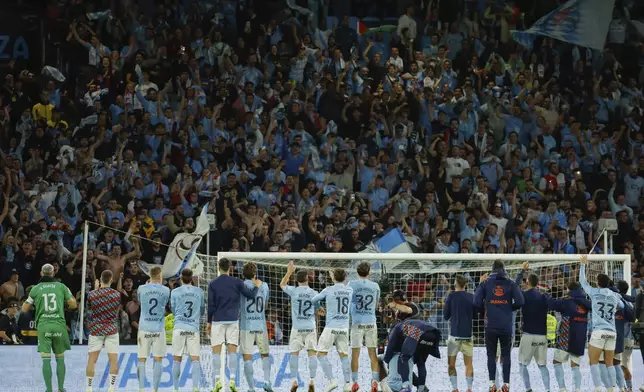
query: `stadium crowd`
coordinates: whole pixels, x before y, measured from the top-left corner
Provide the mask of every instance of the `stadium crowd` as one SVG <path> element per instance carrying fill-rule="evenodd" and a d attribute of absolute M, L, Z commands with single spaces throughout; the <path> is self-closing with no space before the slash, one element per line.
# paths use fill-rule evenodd
<path fill-rule="evenodd" d="M 640 207 L 644 193 L 644 40 L 626 19 L 644 15 L 641 5 L 618 0 L 603 52 L 540 37 L 531 51 L 512 41 L 509 30 L 524 28 L 561 3 L 557 1 L 385 1 L 377 10 L 365 1 L 220 1 L 140 1 L 50 1 L 47 24 L 70 64 L 64 69 L 26 69 L 16 60 L 0 69 L 4 83 L 0 101 L 0 172 L 1 303 L 11 314 L 37 280 L 43 263 L 53 264 L 58 278 L 78 296 L 83 278 L 89 290 L 103 269 L 117 272 L 124 310 L 122 337 L 135 336 L 139 309 L 134 293 L 148 278 L 138 267 L 138 260 L 161 264 L 175 234 L 193 230 L 196 217 L 207 202 L 216 220 L 209 251 L 357 252 L 390 230 L 398 230 L 411 239 L 419 252 L 454 253 L 588 253 L 597 239 L 599 218 L 617 218 L 619 229 L 610 252 L 632 254 L 632 287 L 639 288 L 644 269 L 644 216 Z M 406 291 L 428 319 L 441 319 L 439 308 L 451 285 L 446 276 L 431 276 Z M 288 313 L 275 306 L 270 312 L 277 343 L 288 329 Z M 82 276 L 83 221 L 91 220 L 87 276 Z M 575 271 L 555 269 L 546 283 L 563 288 Z M 24 343 L 33 343 L 29 314 L 17 319 Z M 277 288 L 283 270 L 259 276 Z M 70 316 L 71 331 L 77 318 Z"/>

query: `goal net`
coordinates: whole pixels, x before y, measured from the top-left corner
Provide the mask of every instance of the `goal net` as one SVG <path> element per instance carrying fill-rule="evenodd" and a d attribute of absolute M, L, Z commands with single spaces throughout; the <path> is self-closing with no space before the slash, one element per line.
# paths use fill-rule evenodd
<path fill-rule="evenodd" d="M 529 263 L 531 271 L 539 276 L 539 288 L 556 299 L 566 295 L 568 282 L 579 280 L 579 255 L 527 254 L 500 255 L 496 254 L 413 254 L 335 253 L 255 253 L 221 252 L 216 256 L 204 257 L 204 272 L 198 283 L 207 292 L 208 283 L 217 276 L 217 261 L 222 258 L 231 259 L 233 266 L 233 275 L 241 278 L 243 263 L 252 262 L 258 265 L 258 278 L 269 285 L 270 297 L 266 311 L 273 366 L 271 378 L 277 390 L 287 390 L 292 381 L 288 368 L 288 344 L 291 327 L 290 299 L 280 288 L 279 283 L 285 274 L 288 263 L 294 261 L 297 270 L 304 269 L 309 270 L 309 285 L 318 292 L 332 284 L 328 271 L 338 268 L 346 269 L 349 281 L 356 278 L 356 266 L 365 260 L 371 264 L 371 279 L 380 284 L 382 294 L 377 306 L 379 336 L 384 340 L 393 322 L 386 307 L 394 290 L 400 289 L 406 293 L 407 299 L 420 307 L 420 318 L 433 324 L 442 332 L 443 342 L 449 335 L 449 323 L 443 319 L 443 306 L 446 297 L 453 289 L 455 274 L 463 274 L 469 282 L 466 290 L 475 291 L 483 274 L 490 273 L 493 260 L 503 260 L 508 276 L 514 280 L 525 262 Z M 605 273 L 615 282 L 631 276 L 630 255 L 590 255 L 587 269 L 587 280 L 595 285 L 597 273 Z M 475 348 L 474 358 L 475 368 L 475 387 L 485 388 L 487 384 L 486 355 L 483 348 Z M 214 372 L 225 369 L 211 369 L 209 338 L 204 330 L 202 334 L 204 375 L 210 384 Z M 481 316 L 473 321 L 474 346 L 484 346 L 484 324 Z M 359 372 L 362 385 L 367 385 L 370 377 L 369 359 L 363 349 Z M 449 390 L 450 386 L 446 370 L 444 375 L 432 378 L 432 384 L 439 390 Z M 516 313 L 514 347 L 518 345 L 521 334 L 521 310 Z M 341 368 L 336 354 L 332 352 L 330 356 L 339 380 L 341 380 Z M 261 362 L 256 354 L 255 376 L 258 380 L 263 377 Z M 514 361 L 512 382 L 520 382 L 518 362 Z M 246 385 L 244 377 L 237 376 L 238 383 L 245 391 Z M 309 371 L 303 366 L 299 373 L 306 381 Z M 322 330 L 325 322 L 323 317 L 318 320 L 318 335 Z M 447 369 L 440 360 L 440 369 Z M 289 284 L 295 284 L 293 277 Z M 444 359 L 447 353 L 442 349 Z"/>

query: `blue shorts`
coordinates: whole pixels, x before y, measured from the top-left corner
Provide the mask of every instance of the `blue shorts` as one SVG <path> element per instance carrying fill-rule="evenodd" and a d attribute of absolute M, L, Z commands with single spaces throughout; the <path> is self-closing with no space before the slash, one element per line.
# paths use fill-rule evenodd
<path fill-rule="evenodd" d="M 400 391 L 403 386 L 403 380 L 398 371 L 398 367 L 400 356 L 400 354 L 395 354 L 389 363 L 388 370 L 387 384 L 391 389 L 393 391 Z M 409 379 L 408 381 L 411 386 L 412 381 L 414 366 L 413 359 L 409 359 Z"/>

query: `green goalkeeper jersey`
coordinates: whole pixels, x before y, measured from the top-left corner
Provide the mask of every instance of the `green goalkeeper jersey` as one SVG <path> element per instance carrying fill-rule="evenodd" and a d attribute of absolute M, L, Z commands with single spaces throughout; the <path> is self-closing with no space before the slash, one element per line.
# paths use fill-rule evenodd
<path fill-rule="evenodd" d="M 37 330 L 50 326 L 57 327 L 66 325 L 64 310 L 64 305 L 72 296 L 71 290 L 63 284 L 58 282 L 42 282 L 31 289 L 27 302 L 35 306 L 36 310 L 36 316 L 35 321 Z"/>

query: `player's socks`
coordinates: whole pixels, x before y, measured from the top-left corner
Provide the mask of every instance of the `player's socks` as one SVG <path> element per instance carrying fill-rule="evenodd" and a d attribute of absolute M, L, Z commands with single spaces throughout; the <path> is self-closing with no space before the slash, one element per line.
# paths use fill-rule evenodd
<path fill-rule="evenodd" d="M 219 369 L 221 369 L 221 354 L 219 354 L 213 353 L 212 358 L 212 368 L 214 369 L 213 374 L 214 378 L 213 380 L 213 384 L 217 385 L 216 384 L 219 378 L 220 373 Z"/>
<path fill-rule="evenodd" d="M 110 379 L 110 385 L 108 389 L 108 392 L 113 392 L 116 386 L 117 376 L 119 375 L 115 374 L 111 374 L 109 375 Z"/>
<path fill-rule="evenodd" d="M 616 378 L 616 383 L 620 390 L 624 389 L 626 384 L 625 382 L 624 375 L 623 371 L 620 365 L 617 365 L 613 366 L 615 372 Z"/>
<path fill-rule="evenodd" d="M 607 388 L 614 388 L 616 385 L 616 366 L 609 366 L 611 367 L 607 367 L 607 381 L 608 383 Z"/>
<path fill-rule="evenodd" d="M 173 361 L 172 372 L 174 389 L 177 391 L 179 390 L 179 383 L 181 366 L 181 362 L 177 361 Z"/>
<path fill-rule="evenodd" d="M 237 353 L 229 353 L 227 356 L 228 361 L 228 365 L 230 372 L 230 382 L 234 384 L 237 373 L 238 363 L 238 358 Z"/>
<path fill-rule="evenodd" d="M 531 385 L 529 372 L 527 366 L 523 364 L 520 364 L 520 369 L 523 382 L 526 390 L 532 390 Z"/>
<path fill-rule="evenodd" d="M 266 391 L 267 387 L 271 390 L 272 383 L 270 382 L 271 378 L 271 361 L 270 357 L 262 357 L 262 362 L 264 377 L 265 382 L 264 383 L 264 388 Z"/>
<path fill-rule="evenodd" d="M 56 370 L 58 389 L 61 391 L 65 390 L 64 389 L 64 384 L 65 380 L 66 370 L 64 359 L 64 357 L 56 357 Z"/>
<path fill-rule="evenodd" d="M 201 367 L 200 361 L 192 361 L 191 368 L 192 375 L 193 389 L 198 390 L 201 385 L 202 368 Z"/>
<path fill-rule="evenodd" d="M 544 387 L 546 391 L 550 391 L 550 375 L 548 370 L 546 366 L 544 364 L 543 366 L 539 366 L 539 368 L 544 386 Z"/>
<path fill-rule="evenodd" d="M 137 365 L 137 373 L 139 384 L 139 389 L 142 390 L 145 388 L 145 362 L 138 362 Z"/>
<path fill-rule="evenodd" d="M 595 364 L 590 366 L 591 375 L 593 382 L 594 387 L 596 388 L 600 388 L 602 387 L 602 383 L 600 366 L 599 364 Z"/>
<path fill-rule="evenodd" d="M 93 377 L 86 377 L 86 387 L 89 391 L 90 390 L 92 389 L 93 381 Z"/>
<path fill-rule="evenodd" d="M 380 381 L 379 376 L 380 378 L 379 372 L 373 372 L 372 370 L 372 381 L 380 382 L 378 381 Z M 357 372 L 356 375 L 357 377 Z"/>
<path fill-rule="evenodd" d="M 153 366 L 153 378 L 152 387 L 154 391 L 158 391 L 160 383 L 163 370 L 162 363 L 163 362 L 158 361 L 154 361 Z"/>
<path fill-rule="evenodd" d="M 348 357 L 342 357 L 341 360 L 342 369 L 345 383 L 349 383 L 351 379 L 350 378 L 351 370 L 350 365 L 350 361 Z"/>
<path fill-rule="evenodd" d="M 244 374 L 250 391 L 253 391 L 255 386 L 254 374 L 253 367 L 253 361 L 251 360 L 244 360 Z"/>
<path fill-rule="evenodd" d="M 52 376 L 51 361 L 51 357 L 42 357 L 42 373 L 46 388 L 46 392 L 52 392 Z"/>
<path fill-rule="evenodd" d="M 468 390 L 472 390 L 473 384 L 473 376 L 469 376 L 471 377 L 466 377 L 467 388 Z"/>
<path fill-rule="evenodd" d="M 502 363 L 498 363 L 496 367 L 496 386 L 500 389 L 503 384 L 502 367 Z"/>
<path fill-rule="evenodd" d="M 351 380 L 353 383 L 357 383 L 358 381 L 358 372 L 351 372 Z"/>
<path fill-rule="evenodd" d="M 608 377 L 608 372 L 607 367 L 605 364 L 601 363 L 599 364 L 600 376 L 601 380 L 604 387 L 609 388 L 614 386 L 610 384 L 610 381 Z"/>
<path fill-rule="evenodd" d="M 632 379 L 630 380 L 625 380 L 626 387 L 630 390 L 632 390 L 633 386 L 632 385 Z"/>
<path fill-rule="evenodd" d="M 322 370 L 326 378 L 330 381 L 334 381 L 334 377 L 333 372 L 331 365 L 327 356 L 323 356 L 318 358 L 320 364 L 322 368 Z M 337 384 L 336 382 L 336 386 L 337 388 Z"/>
<path fill-rule="evenodd" d="M 452 391 L 454 391 L 458 390 L 458 377 L 455 375 L 451 376 L 449 376 L 450 381 L 452 389 Z"/>
<path fill-rule="evenodd" d="M 559 363 L 557 363 L 553 365 L 555 374 L 555 377 L 557 381 L 558 387 L 560 390 L 566 388 L 564 372 L 563 368 L 563 364 Z"/>
<path fill-rule="evenodd" d="M 575 390 L 579 390 L 581 387 L 581 382 L 582 380 L 580 368 L 577 366 L 571 368 Z"/>
<path fill-rule="evenodd" d="M 289 367 L 291 375 L 291 376 L 296 383 L 299 378 L 299 356 L 291 354 L 289 360 Z M 309 365 L 311 360 L 309 357 Z"/>
<path fill-rule="evenodd" d="M 318 361 L 316 355 L 312 355 L 308 357 L 309 376 L 312 382 L 315 378 L 317 373 L 317 369 Z"/>

